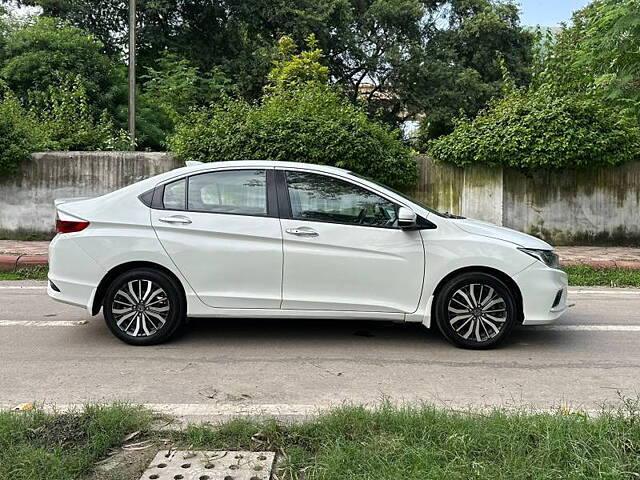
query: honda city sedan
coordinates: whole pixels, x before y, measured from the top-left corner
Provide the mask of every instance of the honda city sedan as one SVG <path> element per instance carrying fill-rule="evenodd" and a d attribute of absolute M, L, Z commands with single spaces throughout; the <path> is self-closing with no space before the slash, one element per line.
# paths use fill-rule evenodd
<path fill-rule="evenodd" d="M 265 161 L 238 161 L 199 164 L 193 163 L 96 198 L 56 200 L 58 234 L 50 244 L 48 293 L 53 299 L 86 308 L 91 316 L 102 311 L 108 328 L 120 339 L 132 345 L 152 345 L 168 340 L 189 316 L 217 319 L 245 318 L 356 319 L 414 322 L 436 327 L 449 342 L 465 348 L 489 348 L 503 341 L 517 325 L 538 325 L 553 322 L 567 310 L 567 275 L 558 268 L 558 258 L 549 244 L 532 236 L 482 222 L 435 211 L 402 194 L 346 170 L 318 165 Z"/>

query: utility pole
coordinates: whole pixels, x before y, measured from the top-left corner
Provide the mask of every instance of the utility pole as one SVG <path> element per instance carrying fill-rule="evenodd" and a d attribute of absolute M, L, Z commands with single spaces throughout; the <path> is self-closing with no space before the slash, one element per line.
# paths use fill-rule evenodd
<path fill-rule="evenodd" d="M 136 101 L 135 97 L 136 89 L 136 6 L 136 0 L 129 0 L 129 51 L 128 74 L 128 125 L 130 144 L 130 150 L 134 151 L 136 147 L 135 145 L 136 133 L 135 119 L 136 111 Z"/>

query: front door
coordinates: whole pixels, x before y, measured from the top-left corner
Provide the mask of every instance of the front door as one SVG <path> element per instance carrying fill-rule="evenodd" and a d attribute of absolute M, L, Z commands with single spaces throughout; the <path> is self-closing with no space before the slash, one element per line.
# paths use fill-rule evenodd
<path fill-rule="evenodd" d="M 281 206 L 284 259 L 283 278 L 283 309 L 389 312 L 413 313 L 417 308 L 421 295 L 424 272 L 424 248 L 419 231 L 403 231 L 397 227 L 397 204 L 347 180 L 323 174 L 295 170 L 277 171 L 281 179 L 279 185 L 287 194 L 280 193 Z"/>
<path fill-rule="evenodd" d="M 279 308 L 281 303 L 282 257 L 282 241 L 280 225 L 275 206 L 275 195 L 270 195 L 267 181 L 274 173 L 273 169 L 238 169 L 216 171 L 198 174 L 165 185 L 163 196 L 163 209 L 152 209 L 152 224 L 163 247 L 199 297 L 206 305 L 223 308 Z"/>

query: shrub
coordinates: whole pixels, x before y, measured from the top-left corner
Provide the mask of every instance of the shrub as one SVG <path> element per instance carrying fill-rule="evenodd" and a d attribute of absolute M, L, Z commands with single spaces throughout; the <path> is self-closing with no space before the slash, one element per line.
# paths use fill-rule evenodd
<path fill-rule="evenodd" d="M 580 95 L 553 96 L 545 87 L 534 91 L 513 91 L 503 98 L 494 102 L 473 120 L 463 119 L 457 120 L 453 133 L 430 143 L 428 151 L 437 160 L 449 162 L 459 166 L 482 164 L 508 166 L 526 170 L 540 168 L 579 168 L 618 164 L 640 158 L 640 129 L 635 119 L 625 115 L 595 99 Z"/>
<path fill-rule="evenodd" d="M 231 100 L 187 116 L 177 127 L 176 133 L 169 141 L 169 147 L 179 158 L 206 162 L 227 160 L 260 159 L 327 164 L 354 171 L 390 185 L 402 188 L 413 183 L 417 177 L 417 167 L 409 149 L 402 141 L 399 132 L 369 120 L 364 112 L 351 104 L 329 86 L 315 84 L 307 84 L 290 90 L 280 90 L 264 97 L 261 105 L 253 106 L 241 100 Z"/>
<path fill-rule="evenodd" d="M 38 124 L 33 116 L 23 108 L 18 99 L 9 91 L 5 91 L 0 105 L 0 177 L 17 171 L 21 163 L 28 160 L 31 152 L 40 149 L 43 145 Z"/>

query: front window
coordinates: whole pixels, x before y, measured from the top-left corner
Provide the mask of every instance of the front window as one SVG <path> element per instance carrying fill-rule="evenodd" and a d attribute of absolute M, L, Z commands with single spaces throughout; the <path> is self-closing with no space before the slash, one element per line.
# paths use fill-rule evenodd
<path fill-rule="evenodd" d="M 286 177 L 293 219 L 391 228 L 396 226 L 397 216 L 397 206 L 388 200 L 363 188 L 346 181 L 323 175 L 305 172 L 287 171 Z"/>
<path fill-rule="evenodd" d="M 353 172 L 349 172 L 349 174 L 357 178 L 360 178 L 366 180 L 394 193 L 407 200 L 421 207 L 427 211 L 436 215 L 444 218 L 455 219 L 464 219 L 465 217 L 457 215 L 452 214 L 448 212 L 441 212 L 433 208 L 428 206 L 422 202 L 410 197 L 403 193 L 399 191 L 367 177 Z"/>

